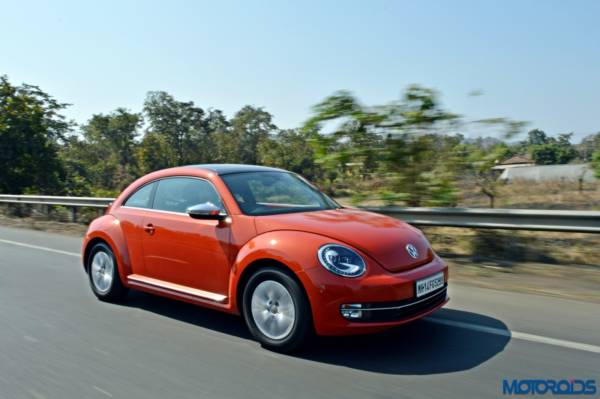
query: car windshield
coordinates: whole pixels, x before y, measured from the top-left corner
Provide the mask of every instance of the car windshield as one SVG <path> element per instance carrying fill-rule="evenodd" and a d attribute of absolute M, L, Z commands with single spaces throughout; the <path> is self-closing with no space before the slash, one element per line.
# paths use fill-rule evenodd
<path fill-rule="evenodd" d="M 228 174 L 221 176 L 244 214 L 256 216 L 286 213 L 323 210 L 339 208 L 339 205 L 305 181 L 292 173 L 282 172 L 245 172 L 241 173 Z"/>

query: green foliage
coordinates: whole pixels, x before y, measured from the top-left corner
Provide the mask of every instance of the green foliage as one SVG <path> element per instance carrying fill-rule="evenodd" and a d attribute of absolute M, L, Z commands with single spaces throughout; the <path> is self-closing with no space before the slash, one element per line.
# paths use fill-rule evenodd
<path fill-rule="evenodd" d="M 61 161 L 65 170 L 66 178 L 64 181 L 64 188 L 66 193 L 73 196 L 90 196 L 92 192 L 90 165 L 87 155 L 88 152 L 86 143 L 78 138 L 78 136 L 69 136 L 65 141 L 61 147 L 59 152 Z"/>
<path fill-rule="evenodd" d="M 227 155 L 230 160 L 234 162 L 248 164 L 255 164 L 259 163 L 259 147 L 262 142 L 268 139 L 270 134 L 276 130 L 276 126 L 272 122 L 272 115 L 262 109 L 251 106 L 245 106 L 235 114 L 234 118 L 230 121 L 231 131 L 224 142 L 228 142 L 228 146 L 232 151 Z"/>
<path fill-rule="evenodd" d="M 331 179 L 339 177 L 343 180 L 364 179 L 374 172 L 377 167 L 377 153 L 381 146 L 381 136 L 372 130 L 375 126 L 383 120 L 383 117 L 365 108 L 349 92 L 341 91 L 327 98 L 313 108 L 315 115 L 306 122 L 303 128 L 304 132 L 309 135 L 316 157 L 316 161 Z M 328 135 L 317 134 L 325 122 L 332 122 L 337 124 L 334 131 Z"/>
<path fill-rule="evenodd" d="M 487 118 L 470 123 L 478 128 L 493 128 L 499 131 L 499 138 L 467 139 L 458 133 L 467 123 L 458 116 L 444 109 L 435 90 L 415 85 L 408 87 L 398 100 L 380 105 L 364 105 L 350 92 L 340 90 L 314 106 L 312 115 L 300 129 L 279 130 L 274 124 L 272 115 L 260 107 L 245 106 L 229 119 L 218 109 L 204 109 L 191 102 L 180 101 L 163 91 L 148 93 L 142 113 L 134 113 L 121 108 L 107 114 L 95 114 L 74 133 L 74 125 L 66 121 L 60 113 L 67 107 L 33 85 L 12 86 L 6 77 L 0 77 L 0 191 L 8 193 L 38 193 L 103 196 L 114 196 L 137 177 L 155 170 L 181 165 L 211 162 L 261 164 L 294 171 L 308 178 L 329 194 L 348 196 L 355 205 L 374 200 L 385 203 L 412 206 L 455 206 L 458 200 L 459 185 L 466 181 L 477 185 L 493 207 L 499 183 L 499 172 L 492 169 L 495 164 L 511 156 L 527 153 L 539 164 L 557 164 L 570 162 L 577 158 L 591 163 L 600 178 L 600 133 L 586 137 L 577 147 L 571 144 L 571 133 L 553 137 L 538 129 L 531 130 L 524 141 L 509 144 L 503 141 L 514 137 L 522 131 L 525 123 L 505 118 Z"/>
<path fill-rule="evenodd" d="M 87 175 L 92 187 L 113 190 L 121 190 L 134 180 L 139 173 L 138 164 L 136 157 L 136 139 L 139 134 L 138 130 L 142 122 L 141 115 L 132 113 L 120 108 L 108 115 L 98 114 L 94 115 L 87 123 L 81 127 L 83 142 L 79 147 L 79 151 L 72 154 L 74 159 L 78 159 L 87 165 Z"/>
<path fill-rule="evenodd" d="M 71 126 L 60 113 L 67 105 L 58 102 L 50 96 L 35 86 L 26 85 L 16 86 L 11 85 L 7 77 L 3 76 L 0 79 L 0 192 L 6 193 L 17 194 L 26 192 L 59 194 L 64 192 L 63 180 L 65 175 L 65 169 L 59 158 L 59 141 L 65 137 Z"/>
<path fill-rule="evenodd" d="M 501 143 L 491 146 L 490 148 L 486 148 L 471 144 L 460 144 L 456 147 L 456 151 L 464 161 L 462 165 L 463 171 L 473 181 L 483 194 L 487 196 L 489 200 L 489 207 L 494 208 L 499 185 L 502 184 L 498 179 L 500 172 L 492 168 L 495 164 L 511 155 L 509 147 L 505 143 Z"/>
<path fill-rule="evenodd" d="M 579 145 L 577 145 L 577 149 L 578 155 L 581 160 L 585 162 L 591 162 L 594 152 L 600 151 L 600 132 L 598 133 L 587 136 L 581 141 Z"/>
<path fill-rule="evenodd" d="M 543 131 L 535 129 L 529 132 L 529 138 L 528 143 L 532 158 L 536 164 L 543 165 L 566 164 L 577 157 L 577 151 L 570 141 L 572 134 L 560 134 L 558 138 L 548 137 Z"/>
<path fill-rule="evenodd" d="M 531 146 L 537 146 L 547 144 L 549 143 L 549 138 L 544 131 L 543 131 L 539 129 L 534 129 L 528 132 L 528 144 Z"/>
<path fill-rule="evenodd" d="M 309 180 L 317 180 L 319 177 L 319 169 L 315 162 L 313 149 L 309 143 L 310 138 L 310 134 L 297 130 L 291 129 L 281 131 L 275 135 L 264 139 L 258 144 L 258 160 L 260 164 L 285 169 L 301 174 Z"/>
<path fill-rule="evenodd" d="M 169 143 L 165 135 L 150 131 L 146 134 L 138 147 L 137 154 L 141 170 L 145 173 L 170 167 L 177 165 L 177 156 L 173 147 L 169 145 Z"/>
<path fill-rule="evenodd" d="M 598 178 L 600 178 L 600 149 L 593 154 L 592 161 L 592 165 L 594 169 L 595 176 Z"/>
<path fill-rule="evenodd" d="M 349 182 L 354 185 L 369 178 L 382 177 L 384 182 L 379 191 L 378 198 L 390 203 L 392 198 L 403 198 L 408 205 L 415 206 L 423 204 L 452 205 L 456 200 L 451 168 L 443 164 L 450 159 L 443 157 L 436 157 L 440 136 L 435 133 L 443 126 L 447 126 L 458 117 L 441 108 L 435 91 L 417 86 L 411 86 L 406 91 L 401 100 L 381 106 L 365 107 L 349 92 L 339 92 L 329 97 L 314 107 L 314 115 L 304 125 L 305 131 L 322 129 L 325 122 L 336 124 L 333 132 L 314 136 L 312 141 L 315 151 L 316 160 L 328 174 L 338 180 Z M 355 201 L 364 197 L 359 193 L 353 192 Z"/>
<path fill-rule="evenodd" d="M 165 144 L 171 148 L 173 158 L 168 160 L 170 166 L 209 162 L 212 158 L 212 141 L 211 132 L 207 129 L 204 110 L 191 102 L 183 102 L 175 100 L 171 95 L 162 91 L 148 93 L 144 106 L 144 110 L 149 126 L 147 133 L 162 136 Z"/>

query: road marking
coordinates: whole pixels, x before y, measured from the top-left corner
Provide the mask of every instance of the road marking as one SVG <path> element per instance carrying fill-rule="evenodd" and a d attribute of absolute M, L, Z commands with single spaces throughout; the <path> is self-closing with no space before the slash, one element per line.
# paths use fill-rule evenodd
<path fill-rule="evenodd" d="M 61 254 L 71 256 L 79 257 L 82 256 L 78 253 L 71 252 L 59 250 L 51 248 L 40 246 L 29 244 L 13 241 L 2 239 L 0 239 L 0 242 L 13 245 L 34 249 Z"/>
<path fill-rule="evenodd" d="M 430 322 L 455 327 L 467 329 L 474 331 L 486 333 L 513 338 L 531 342 L 542 343 L 550 345 L 600 354 L 600 346 L 553 338 L 510 330 L 496 328 L 441 318 L 431 317 L 424 319 Z"/>
<path fill-rule="evenodd" d="M 47 397 L 40 393 L 32 389 L 31 389 L 27 391 L 36 399 L 47 399 Z"/>
<path fill-rule="evenodd" d="M 600 354 L 600 346 L 559 339 L 521 332 L 502 329 L 480 325 L 453 320 L 429 317 L 425 319 L 430 322 L 455 327 L 467 329 L 474 331 L 486 333 L 513 338 L 531 342 L 542 343 L 550 345 L 596 353 Z M 0 242 L 13 245 L 50 252 L 71 256 L 80 257 L 80 254 L 66 251 L 8 240 L 0 239 Z M 110 395 L 111 394 L 103 390 L 103 393 Z M 98 388 L 94 386 L 95 389 L 102 391 Z"/>
<path fill-rule="evenodd" d="M 36 338 L 28 335 L 24 335 L 23 338 L 28 341 L 32 343 L 37 343 L 40 341 Z"/>
<path fill-rule="evenodd" d="M 94 385 L 93 384 L 92 388 L 101 393 L 109 397 L 113 397 L 113 395 L 109 392 L 98 387 Z"/>

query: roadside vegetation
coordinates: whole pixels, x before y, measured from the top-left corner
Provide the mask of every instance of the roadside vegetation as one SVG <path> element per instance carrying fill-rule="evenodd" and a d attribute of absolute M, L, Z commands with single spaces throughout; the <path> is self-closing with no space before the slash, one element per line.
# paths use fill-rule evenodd
<path fill-rule="evenodd" d="M 500 117 L 471 121 L 444 108 L 435 90 L 419 86 L 407 87 L 398 100 L 382 104 L 363 104 L 354 94 L 343 91 L 332 94 L 314 106 L 312 114 L 304 124 L 293 129 L 280 129 L 273 122 L 273 116 L 263 108 L 247 105 L 230 117 L 217 109 L 199 106 L 190 101 L 182 101 L 163 91 L 148 92 L 142 109 L 135 112 L 121 108 L 108 112 L 91 115 L 86 123 L 79 125 L 67 120 L 63 114 L 67 106 L 34 85 L 13 85 L 7 77 L 0 77 L 0 193 L 15 194 L 23 193 L 84 196 L 113 196 L 138 177 L 153 170 L 180 165 L 203 163 L 243 163 L 268 165 L 295 171 L 307 177 L 333 196 L 354 205 L 367 204 L 418 206 L 487 206 L 555 208 L 558 200 L 561 208 L 598 209 L 598 188 L 597 184 L 573 185 L 571 199 L 557 196 L 550 183 L 533 189 L 531 184 L 507 185 L 500 183 L 491 167 L 510 156 L 527 153 L 536 164 L 591 163 L 600 178 L 600 133 L 588 136 L 579 143 L 573 144 L 569 133 L 553 137 L 538 129 L 526 131 L 527 123 Z"/>

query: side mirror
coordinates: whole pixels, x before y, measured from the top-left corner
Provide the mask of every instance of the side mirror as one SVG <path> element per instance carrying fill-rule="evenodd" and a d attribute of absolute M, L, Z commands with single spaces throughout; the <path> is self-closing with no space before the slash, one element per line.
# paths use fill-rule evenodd
<path fill-rule="evenodd" d="M 199 204 L 187 208 L 186 213 L 191 217 L 195 219 L 216 220 L 221 220 L 225 219 L 227 215 L 223 213 L 220 208 L 210 202 L 205 202 L 207 203 Z"/>

